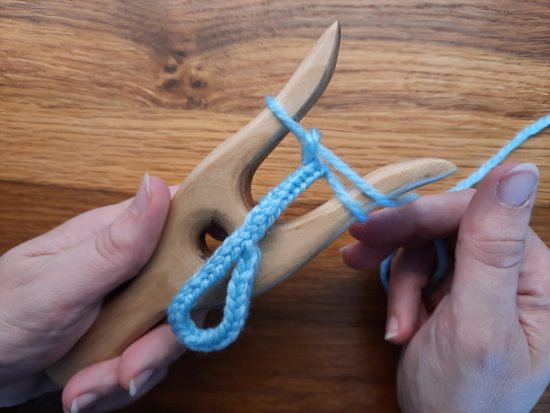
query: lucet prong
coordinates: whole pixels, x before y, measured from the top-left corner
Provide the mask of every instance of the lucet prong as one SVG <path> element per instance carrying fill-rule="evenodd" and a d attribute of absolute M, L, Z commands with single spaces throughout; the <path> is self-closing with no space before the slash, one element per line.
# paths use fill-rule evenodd
<path fill-rule="evenodd" d="M 166 308 L 178 290 L 204 263 L 204 250 L 199 242 L 204 229 L 215 222 L 229 233 L 241 224 L 250 206 L 250 188 L 252 176 L 258 165 L 280 141 L 287 132 L 268 110 L 264 109 L 256 118 L 209 154 L 190 174 L 181 185 L 174 197 L 164 230 L 154 255 L 138 276 L 119 294 L 106 302 L 94 324 L 69 353 L 47 372 L 57 384 L 64 385 L 75 372 L 89 365 L 121 354 L 124 349 L 165 317 Z M 340 38 L 340 25 L 335 21 L 316 43 L 278 96 L 281 102 L 296 119 L 300 119 L 313 105 L 328 85 L 336 64 Z"/>
<path fill-rule="evenodd" d="M 230 233 L 242 223 L 251 206 L 250 187 L 252 176 L 258 165 L 280 141 L 287 132 L 267 108 L 247 125 L 208 155 L 191 173 L 182 184 L 174 197 L 164 230 L 154 255 L 138 276 L 120 293 L 106 301 L 95 323 L 68 354 L 47 371 L 49 375 L 58 385 L 64 385 L 73 374 L 87 366 L 119 355 L 133 342 L 165 318 L 167 308 L 173 297 L 181 287 L 205 262 L 205 249 L 201 242 L 201 235 L 212 223 L 216 223 Z M 263 259 L 255 286 L 255 293 L 269 289 L 308 261 L 351 224 L 351 218 L 346 209 L 333 200 L 293 221 L 275 226 L 262 243 Z M 299 120 L 313 105 L 327 86 L 334 70 L 339 48 L 340 30 L 337 21 L 319 39 L 277 98 L 290 115 Z M 412 189 L 412 182 L 425 183 L 445 176 L 454 170 L 454 165 L 442 160 L 424 159 L 383 168 L 367 176 L 367 180 L 382 192 L 395 194 Z M 218 288 L 206 296 L 199 305 L 205 307 L 217 306 L 223 301 L 223 295 Z M 362 198 L 362 202 L 368 206 L 369 200 Z"/>

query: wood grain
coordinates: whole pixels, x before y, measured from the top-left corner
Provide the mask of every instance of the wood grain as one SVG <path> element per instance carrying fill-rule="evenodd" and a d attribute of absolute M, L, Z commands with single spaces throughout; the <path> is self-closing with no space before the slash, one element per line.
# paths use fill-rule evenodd
<path fill-rule="evenodd" d="M 136 190 L 144 170 L 161 177 L 170 183 L 179 183 L 205 155 L 261 111 L 263 96 L 278 92 L 318 36 L 337 18 L 342 24 L 341 52 L 336 71 L 327 91 L 303 122 L 324 130 L 324 142 L 363 174 L 391 162 L 422 156 L 447 158 L 462 168 L 456 175 L 421 192 L 440 192 L 465 176 L 511 137 L 518 129 L 550 110 L 550 1 L 404 1 L 314 0 L 157 1 L 72 1 L 0 1 L 0 252 L 49 229 L 79 212 L 129 197 Z M 385 298 L 374 274 L 350 270 L 342 264 L 337 249 L 351 240 L 345 235 L 290 280 L 253 302 L 251 318 L 241 339 L 227 351 L 207 356 L 188 354 L 172 368 L 169 378 L 142 400 L 122 411 L 260 412 L 359 411 L 397 412 L 394 377 L 398 350 L 383 342 Z M 518 149 L 511 159 L 535 161 L 541 169 L 541 181 L 532 226 L 550 244 L 550 206 L 549 131 Z M 293 169 L 300 159 L 296 142 L 288 137 L 263 164 L 254 179 L 254 193 L 258 197 Z M 298 216 L 332 196 L 321 182 L 299 198 L 287 216 Z M 51 412 L 59 408 L 56 394 L 7 412 Z M 544 395 L 535 412 L 550 411 L 550 395 Z"/>

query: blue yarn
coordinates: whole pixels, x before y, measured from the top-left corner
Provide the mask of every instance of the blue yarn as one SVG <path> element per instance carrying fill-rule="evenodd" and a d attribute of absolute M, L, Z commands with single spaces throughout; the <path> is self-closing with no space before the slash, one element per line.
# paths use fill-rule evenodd
<path fill-rule="evenodd" d="M 366 222 L 367 216 L 360 203 L 351 197 L 334 171 L 338 171 L 378 205 L 390 207 L 397 206 L 410 201 L 409 197 L 393 199 L 379 192 L 367 183 L 344 162 L 320 143 L 321 135 L 317 129 L 306 130 L 286 113 L 282 106 L 272 97 L 266 97 L 266 105 L 272 112 L 297 138 L 302 146 L 302 165 L 269 192 L 247 215 L 242 226 L 229 235 L 202 267 L 187 281 L 174 298 L 168 309 L 168 321 L 178 339 L 189 348 L 193 350 L 206 352 L 225 348 L 235 340 L 244 326 L 247 317 L 254 282 L 261 260 L 261 252 L 258 243 L 289 204 L 319 178 L 325 178 L 336 196 L 358 221 Z M 231 271 L 222 321 L 215 327 L 203 329 L 196 326 L 190 316 L 191 311 L 196 303 L 211 287 L 224 279 L 229 270 Z"/>
<path fill-rule="evenodd" d="M 518 133 L 493 156 L 480 166 L 477 170 L 448 190 L 450 192 L 454 192 L 473 187 L 478 183 L 494 168 L 505 160 L 510 154 L 527 140 L 550 126 L 550 113 L 540 118 L 536 121 L 523 129 Z M 430 279 L 428 288 L 432 288 L 443 278 L 447 271 L 448 267 L 448 258 L 446 249 L 442 240 L 438 239 L 433 240 L 436 253 L 436 268 Z M 380 279 L 386 291 L 388 290 L 390 268 L 395 252 L 382 261 L 379 269 Z"/>
<path fill-rule="evenodd" d="M 280 184 L 269 192 L 247 215 L 242 226 L 229 235 L 196 274 L 188 280 L 174 298 L 168 309 L 168 321 L 179 340 L 189 348 L 196 351 L 211 351 L 225 348 L 236 339 L 247 318 L 252 289 L 261 258 L 261 251 L 257 244 L 288 205 L 324 173 L 324 169 L 319 167 L 318 162 L 314 161 L 299 168 L 290 175 Z M 216 327 L 203 329 L 196 327 L 190 316 L 190 312 L 198 300 L 214 285 L 220 282 L 232 267 L 222 321 Z"/>
<path fill-rule="evenodd" d="M 493 156 L 468 177 L 461 181 L 449 190 L 453 192 L 469 188 L 475 185 L 480 181 L 494 168 L 503 161 L 516 149 L 520 146 L 528 139 L 536 135 L 545 129 L 550 125 L 550 113 L 540 118 L 536 121 L 523 129 L 518 133 L 504 146 Z"/>
<path fill-rule="evenodd" d="M 436 239 L 432 240 L 436 255 L 436 267 L 430 278 L 429 282 L 427 286 L 428 289 L 432 288 L 443 278 L 447 271 L 448 267 L 448 257 L 445 245 L 442 239 Z M 385 290 L 388 291 L 389 285 L 389 280 L 391 265 L 396 253 L 394 252 L 382 261 L 379 268 L 379 278 Z"/>
<path fill-rule="evenodd" d="M 321 135 L 317 129 L 306 130 L 284 111 L 282 106 L 272 97 L 266 97 L 266 105 L 272 112 L 296 137 L 302 146 L 302 165 L 264 196 L 260 201 L 247 215 L 242 226 L 229 235 L 202 267 L 187 281 L 174 298 L 168 309 L 168 320 L 177 338 L 191 350 L 206 352 L 223 349 L 236 340 L 247 319 L 253 286 L 261 261 L 261 251 L 258 244 L 272 225 L 294 199 L 320 178 L 324 178 L 340 201 L 359 222 L 367 221 L 367 213 L 358 202 L 352 198 L 334 171 L 338 171 L 378 206 L 395 207 L 416 199 L 417 195 L 411 194 L 395 198 L 381 193 L 366 182 L 342 160 L 320 143 Z M 202 329 L 196 326 L 190 316 L 191 311 L 201 297 L 213 286 L 223 280 L 229 271 L 231 271 L 222 321 L 215 327 Z M 474 185 L 524 141 L 550 125 L 550 114 L 521 132 L 477 171 L 451 190 L 459 190 Z M 443 241 L 435 240 L 438 265 L 431 282 L 436 282 L 445 274 L 447 257 Z M 392 255 L 382 263 L 380 272 L 383 285 L 387 289 Z"/>

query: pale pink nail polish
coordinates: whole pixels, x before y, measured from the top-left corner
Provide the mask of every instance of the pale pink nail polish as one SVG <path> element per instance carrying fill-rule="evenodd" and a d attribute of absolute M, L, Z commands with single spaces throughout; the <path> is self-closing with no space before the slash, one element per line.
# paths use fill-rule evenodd
<path fill-rule="evenodd" d="M 535 189 L 537 185 L 539 173 L 537 167 L 531 163 L 525 163 L 516 166 L 510 170 L 503 176 L 499 179 L 497 190 L 497 196 L 500 202 L 505 205 L 511 207 L 518 207 L 526 203 Z"/>
<path fill-rule="evenodd" d="M 98 398 L 97 394 L 91 393 L 85 393 L 75 398 L 72 403 L 70 413 L 79 413 L 85 412 L 85 409 L 91 406 Z"/>
<path fill-rule="evenodd" d="M 135 397 L 139 391 L 144 385 L 151 377 L 154 373 L 154 369 L 146 369 L 139 374 L 135 377 L 130 380 L 129 387 L 129 394 L 131 397 Z"/>
<path fill-rule="evenodd" d="M 150 202 L 151 197 L 150 178 L 149 174 L 145 172 L 142 182 L 138 191 L 132 203 L 132 209 L 136 214 L 140 214 L 144 212 L 147 208 Z"/>
<path fill-rule="evenodd" d="M 392 315 L 389 319 L 386 327 L 385 340 L 390 340 L 398 335 L 398 319 L 394 316 Z"/>

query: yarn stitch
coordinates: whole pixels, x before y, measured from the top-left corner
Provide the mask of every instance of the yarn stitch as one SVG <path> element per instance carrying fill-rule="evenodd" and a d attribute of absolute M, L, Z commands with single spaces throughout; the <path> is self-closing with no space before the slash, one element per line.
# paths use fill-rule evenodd
<path fill-rule="evenodd" d="M 253 285 L 261 260 L 261 252 L 258 243 L 281 214 L 293 200 L 319 178 L 325 178 L 336 196 L 359 222 L 366 222 L 367 214 L 358 202 L 351 197 L 338 177 L 332 170 L 338 171 L 378 205 L 388 207 L 397 206 L 414 199 L 407 195 L 395 200 L 379 192 L 365 181 L 342 160 L 320 143 L 321 133 L 316 129 L 306 130 L 286 113 L 282 106 L 272 97 L 266 97 L 266 105 L 272 112 L 297 138 L 302 146 L 302 165 L 269 192 L 246 216 L 243 225 L 228 236 L 196 274 L 187 281 L 174 298 L 168 309 L 168 321 L 179 340 L 192 350 L 206 352 L 225 348 L 235 340 L 242 329 L 247 318 Z M 231 276 L 228 283 L 226 300 L 223 311 L 223 319 L 216 327 L 203 329 L 196 326 L 190 316 L 190 312 L 199 299 L 214 285 L 220 282 L 231 269 Z"/>
<path fill-rule="evenodd" d="M 494 168 L 506 159 L 510 154 L 527 140 L 541 132 L 545 129 L 550 126 L 550 114 L 547 114 L 523 129 L 518 133 L 493 156 L 480 166 L 477 170 L 448 190 L 448 192 L 454 192 L 473 187 L 478 183 Z M 447 271 L 448 267 L 448 255 L 444 243 L 441 239 L 435 239 L 433 242 L 436 254 L 436 268 L 429 281 L 428 289 L 432 288 L 443 278 Z M 395 252 L 382 261 L 379 271 L 381 281 L 386 291 L 388 291 L 391 262 L 395 256 Z"/>
<path fill-rule="evenodd" d="M 338 171 L 364 194 L 373 200 L 376 206 L 395 207 L 416 199 L 417 195 L 409 194 L 395 198 L 381 193 L 365 181 L 342 160 L 320 143 L 321 133 L 316 129 L 306 130 L 285 112 L 284 108 L 272 97 L 266 97 L 266 105 L 272 112 L 296 137 L 302 146 L 302 165 L 264 196 L 260 201 L 246 216 L 242 226 L 228 236 L 196 274 L 187 281 L 174 298 L 168 309 L 168 320 L 177 338 L 191 350 L 207 352 L 225 348 L 237 338 L 247 319 L 254 281 L 261 262 L 261 252 L 258 243 L 281 214 L 296 197 L 320 178 L 324 178 L 340 201 L 359 222 L 367 221 L 367 212 L 349 194 L 333 170 Z M 190 316 L 193 306 L 212 286 L 222 281 L 231 269 L 231 276 L 228 283 L 222 321 L 215 327 L 203 329 L 196 326 Z M 549 114 L 520 133 L 477 171 L 451 189 L 457 191 L 474 185 L 524 141 L 550 125 Z M 447 262 L 446 252 L 442 240 L 435 240 L 438 263 L 438 267 L 432 278 L 432 283 L 438 280 L 445 274 Z M 387 289 L 389 273 L 392 255 L 382 263 L 380 272 L 383 285 Z"/>

